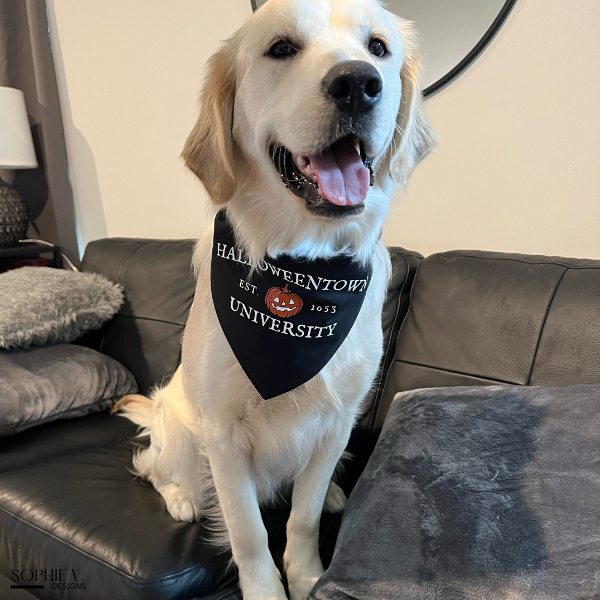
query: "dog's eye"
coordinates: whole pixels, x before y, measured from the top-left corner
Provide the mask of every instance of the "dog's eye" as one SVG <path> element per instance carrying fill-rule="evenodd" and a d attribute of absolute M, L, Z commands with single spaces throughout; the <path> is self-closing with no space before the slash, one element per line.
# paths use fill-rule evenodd
<path fill-rule="evenodd" d="M 377 38 L 372 38 L 369 42 L 368 47 L 369 51 L 374 55 L 378 57 L 383 57 L 388 53 L 388 49 L 383 41 Z"/>
<path fill-rule="evenodd" d="M 297 53 L 297 49 L 287 40 L 279 40 L 272 45 L 269 50 L 268 53 L 269 56 L 276 59 L 285 58 L 295 55 Z"/>

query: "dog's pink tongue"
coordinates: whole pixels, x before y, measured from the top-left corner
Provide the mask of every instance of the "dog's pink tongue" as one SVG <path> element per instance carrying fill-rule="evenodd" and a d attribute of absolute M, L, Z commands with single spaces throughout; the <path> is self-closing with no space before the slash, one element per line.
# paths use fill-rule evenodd
<path fill-rule="evenodd" d="M 317 180 L 321 195 L 332 203 L 340 206 L 360 204 L 365 200 L 368 192 L 370 179 L 370 172 L 364 165 L 358 152 L 350 139 L 343 139 L 321 153 L 310 157 L 310 162 Z"/>

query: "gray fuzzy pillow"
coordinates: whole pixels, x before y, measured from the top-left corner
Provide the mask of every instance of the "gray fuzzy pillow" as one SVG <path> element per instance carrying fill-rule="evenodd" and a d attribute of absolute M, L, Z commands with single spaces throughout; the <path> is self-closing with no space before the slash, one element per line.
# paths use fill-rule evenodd
<path fill-rule="evenodd" d="M 378 443 L 347 504 L 332 563 L 311 594 L 310 600 L 585 600 L 600 599 L 600 386 L 534 387 L 509 386 L 461 387 L 416 390 L 399 394 L 390 409 Z"/>
<path fill-rule="evenodd" d="M 59 343 L 71 342 L 90 330 L 98 329 L 106 321 L 114 316 L 123 302 L 122 288 L 98 274 L 67 271 L 44 267 L 24 267 L 0 274 L 0 348 L 13 350 Z"/>

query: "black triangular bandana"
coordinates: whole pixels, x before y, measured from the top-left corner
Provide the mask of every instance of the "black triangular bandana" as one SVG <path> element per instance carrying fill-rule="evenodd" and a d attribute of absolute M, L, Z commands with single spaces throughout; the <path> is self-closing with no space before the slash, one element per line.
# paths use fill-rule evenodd
<path fill-rule="evenodd" d="M 284 255 L 276 259 L 265 256 L 251 275 L 249 262 L 243 250 L 237 246 L 232 227 L 222 210 L 215 219 L 211 269 L 211 286 L 213 302 L 222 329 L 239 363 L 258 392 L 266 400 L 292 390 L 314 377 L 331 359 L 350 331 L 362 306 L 371 277 L 371 266 L 363 267 L 348 256 L 313 260 L 299 259 Z"/>

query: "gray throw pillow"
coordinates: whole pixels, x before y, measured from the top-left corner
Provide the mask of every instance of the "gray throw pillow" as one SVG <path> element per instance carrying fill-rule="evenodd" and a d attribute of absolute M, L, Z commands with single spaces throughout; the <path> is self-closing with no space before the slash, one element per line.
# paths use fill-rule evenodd
<path fill-rule="evenodd" d="M 588 600 L 600 598 L 600 386 L 543 387 L 495 386 L 424 389 L 399 394 L 393 403 L 374 452 L 348 502 L 331 565 L 309 596 L 313 600 Z"/>
<path fill-rule="evenodd" d="M 137 385 L 131 373 L 117 361 L 92 349 L 76 345 L 58 345 L 18 352 L 0 351 L 0 436 L 17 433 L 30 427 L 58 419 L 76 417 L 110 408 L 123 395 L 137 392 Z"/>
<path fill-rule="evenodd" d="M 68 271 L 44 267 L 24 267 L 0 274 L 0 349 L 23 349 L 33 346 L 71 342 L 87 331 L 100 328 L 102 324 L 116 314 L 123 301 L 123 289 L 99 274 Z"/>

